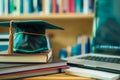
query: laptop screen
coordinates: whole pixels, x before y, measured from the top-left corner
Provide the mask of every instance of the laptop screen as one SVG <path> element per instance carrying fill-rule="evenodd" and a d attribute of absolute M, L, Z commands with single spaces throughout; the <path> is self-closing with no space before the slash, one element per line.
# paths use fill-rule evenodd
<path fill-rule="evenodd" d="M 92 47 L 92 51 L 95 53 L 110 54 L 116 55 L 120 55 L 120 0 L 96 0 L 95 3 L 95 14 L 93 26 L 93 34 Z"/>

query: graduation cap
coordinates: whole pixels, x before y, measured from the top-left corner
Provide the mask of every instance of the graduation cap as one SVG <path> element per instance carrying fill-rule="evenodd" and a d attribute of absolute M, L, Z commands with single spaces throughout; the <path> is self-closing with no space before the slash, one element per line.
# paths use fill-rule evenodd
<path fill-rule="evenodd" d="M 0 22 L 0 26 L 10 27 L 9 28 L 10 32 L 9 43 L 8 53 L 11 54 L 14 52 L 15 53 L 39 53 L 43 51 L 49 50 L 50 48 L 49 43 L 50 45 L 48 37 L 45 34 L 46 29 L 56 29 L 65 30 L 62 28 L 57 26 L 46 22 L 41 20 L 25 20 L 23 21 L 16 21 L 4 22 Z"/>

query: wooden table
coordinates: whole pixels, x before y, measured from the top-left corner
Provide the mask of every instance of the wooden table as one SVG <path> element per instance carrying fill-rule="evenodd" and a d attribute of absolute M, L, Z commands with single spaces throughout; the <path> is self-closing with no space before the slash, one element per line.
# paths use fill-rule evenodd
<path fill-rule="evenodd" d="M 81 77 L 70 75 L 65 73 L 61 73 L 59 74 L 53 74 L 44 76 L 40 76 L 28 78 L 22 79 L 25 80 L 96 80 L 94 79 L 85 77 Z"/>

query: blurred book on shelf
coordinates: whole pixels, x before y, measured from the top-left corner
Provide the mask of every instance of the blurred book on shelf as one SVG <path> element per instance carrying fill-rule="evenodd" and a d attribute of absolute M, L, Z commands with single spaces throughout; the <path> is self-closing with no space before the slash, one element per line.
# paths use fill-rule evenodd
<path fill-rule="evenodd" d="M 60 59 L 72 56 L 81 55 L 87 54 L 91 52 L 91 37 L 89 37 L 85 35 L 78 35 L 77 40 L 75 45 L 70 46 L 66 46 L 66 48 L 63 48 L 59 50 L 59 57 Z"/>
<path fill-rule="evenodd" d="M 91 13 L 93 12 L 94 4 L 94 0 L 16 0 L 18 1 L 14 0 L 0 0 L 0 15 L 9 14 L 17 15 L 24 14 L 43 14 L 41 13 L 45 14 L 60 13 L 81 13 L 86 14 Z"/>
<path fill-rule="evenodd" d="M 1 35 L 0 33 L 0 52 L 8 49 L 9 36 L 10 35 L 6 33 L 2 33 Z"/>

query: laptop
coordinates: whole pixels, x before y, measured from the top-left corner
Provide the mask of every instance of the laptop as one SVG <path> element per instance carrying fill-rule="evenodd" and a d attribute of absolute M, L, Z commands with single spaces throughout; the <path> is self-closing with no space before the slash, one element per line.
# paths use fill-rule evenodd
<path fill-rule="evenodd" d="M 92 46 L 92 53 L 83 55 L 70 57 L 66 58 L 66 59 L 68 62 L 68 64 L 77 66 L 86 68 L 100 70 L 116 73 L 120 74 L 120 4 L 120 0 L 96 0 L 95 3 L 95 14 L 93 23 Z"/>

